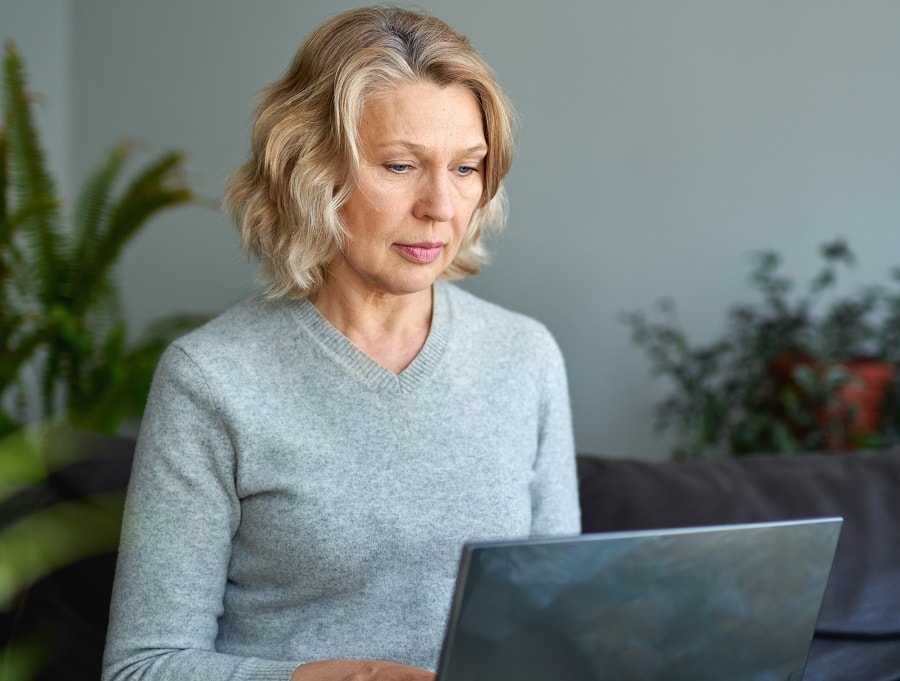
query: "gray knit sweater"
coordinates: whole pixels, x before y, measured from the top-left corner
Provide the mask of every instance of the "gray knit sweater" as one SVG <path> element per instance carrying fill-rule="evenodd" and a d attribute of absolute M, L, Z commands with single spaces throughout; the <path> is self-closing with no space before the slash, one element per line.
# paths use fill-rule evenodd
<path fill-rule="evenodd" d="M 160 362 L 140 434 L 126 508 L 103 678 L 183 681 L 236 679 L 286 681 L 299 663 L 329 658 L 375 658 L 435 669 L 444 631 L 462 545 L 465 540 L 579 532 L 572 432 L 564 364 L 554 340 L 541 324 L 480 300 L 448 283 L 436 283 L 432 326 L 426 345 L 402 375 L 393 375 L 359 351 L 306 301 L 247 300 L 169 348 Z"/>

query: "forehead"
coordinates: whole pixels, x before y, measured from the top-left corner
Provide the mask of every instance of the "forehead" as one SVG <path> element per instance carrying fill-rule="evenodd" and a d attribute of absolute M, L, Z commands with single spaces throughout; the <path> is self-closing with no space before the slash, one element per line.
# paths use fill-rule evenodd
<path fill-rule="evenodd" d="M 441 86 L 429 83 L 413 83 L 400 85 L 369 99 L 364 106 L 359 124 L 360 141 L 367 147 L 407 143 L 421 146 L 443 148 L 469 148 L 485 145 L 483 114 L 479 102 L 469 89 L 459 84 Z"/>

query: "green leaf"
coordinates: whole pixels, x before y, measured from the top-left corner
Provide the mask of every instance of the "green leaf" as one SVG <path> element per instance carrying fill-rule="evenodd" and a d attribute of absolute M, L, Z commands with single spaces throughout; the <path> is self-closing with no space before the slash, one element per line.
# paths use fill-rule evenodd
<path fill-rule="evenodd" d="M 8 174 L 8 149 L 7 134 L 5 129 L 0 129 L 0 255 L 12 240 L 12 228 L 9 215 L 10 211 L 7 200 Z M 0 286 L 6 278 L 5 261 L 0 256 Z"/>
<path fill-rule="evenodd" d="M 98 278 L 98 273 L 91 268 L 93 256 L 99 249 L 102 236 L 106 230 L 104 224 L 109 218 L 111 196 L 116 182 L 129 155 L 129 148 L 125 145 L 120 145 L 113 148 L 104 161 L 89 178 L 80 194 L 78 204 L 74 216 L 74 247 L 70 266 L 71 276 L 71 299 L 76 300 L 80 292 L 91 289 L 91 280 Z"/>
<path fill-rule="evenodd" d="M 4 681 L 31 681 L 38 677 L 40 671 L 50 658 L 51 653 L 48 649 L 47 642 L 43 636 L 32 636 L 24 639 L 20 638 L 8 641 L 0 651 L 0 668 L 3 674 Z"/>
<path fill-rule="evenodd" d="M 47 509 L 30 515 L 0 532 L 0 553 L 3 557 L 0 567 L 0 602 L 4 603 L 21 590 L 42 577 L 63 566 L 85 557 L 113 550 L 118 543 L 123 492 L 98 495 L 57 504 Z"/>
<path fill-rule="evenodd" d="M 32 116 L 33 98 L 27 93 L 24 65 L 11 42 L 7 47 L 2 66 L 3 125 L 0 129 L 0 401 L 0 433 L 11 431 L 28 414 L 41 419 L 61 414 L 87 425 L 96 424 L 104 431 L 113 433 L 125 418 L 141 413 L 156 360 L 171 337 L 163 340 L 164 332 L 149 345 L 143 342 L 131 348 L 114 269 L 126 244 L 158 213 L 194 199 L 183 178 L 183 155 L 176 152 L 162 153 L 140 169 L 117 190 L 129 155 L 129 147 L 121 144 L 110 151 L 90 176 L 78 197 L 71 230 L 62 220 L 57 193 L 46 164 Z"/>
<path fill-rule="evenodd" d="M 94 250 L 86 260 L 86 269 L 94 274 L 92 280 L 79 289 L 76 307 L 81 310 L 89 306 L 96 292 L 95 286 L 104 281 L 117 260 L 122 249 L 150 218 L 163 210 L 193 201 L 193 194 L 178 177 L 184 157 L 179 152 L 169 152 L 147 165 L 131 183 L 113 207 L 110 216 L 103 229 L 97 236 Z"/>
<path fill-rule="evenodd" d="M 50 300 L 54 296 L 59 272 L 59 254 L 62 237 L 56 226 L 58 219 L 58 203 L 54 183 L 46 167 L 46 161 L 31 112 L 31 100 L 26 91 L 24 65 L 11 41 L 6 47 L 3 78 L 3 106 L 8 148 L 9 181 L 14 189 L 17 206 L 34 206 L 27 213 L 28 219 L 24 221 L 23 230 L 31 248 L 40 256 L 35 259 L 42 300 Z"/>

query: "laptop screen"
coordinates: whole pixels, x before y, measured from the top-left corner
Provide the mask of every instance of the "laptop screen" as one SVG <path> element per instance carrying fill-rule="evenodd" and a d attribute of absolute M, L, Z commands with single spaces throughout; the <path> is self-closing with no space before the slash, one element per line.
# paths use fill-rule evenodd
<path fill-rule="evenodd" d="M 801 679 L 842 522 L 839 518 L 805 521 L 587 535 L 577 537 L 469 544 L 465 549 L 439 671 L 439 681 L 579 681 L 584 680 L 721 681 Z"/>

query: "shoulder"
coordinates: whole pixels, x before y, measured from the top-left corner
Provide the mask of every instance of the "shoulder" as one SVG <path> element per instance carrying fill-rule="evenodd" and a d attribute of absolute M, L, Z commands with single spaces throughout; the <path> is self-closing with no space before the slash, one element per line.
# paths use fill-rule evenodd
<path fill-rule="evenodd" d="M 196 404 L 208 403 L 218 409 L 227 404 L 240 404 L 246 406 L 247 395 L 257 395 L 271 387 L 277 378 L 286 376 L 286 367 L 295 366 L 304 344 L 297 342 L 299 326 L 295 312 L 298 300 L 269 300 L 257 295 L 244 300 L 220 314 L 205 324 L 172 342 L 161 357 L 156 369 L 154 383 L 158 391 L 166 392 L 166 400 L 172 400 L 174 395 L 192 395 Z"/>
<path fill-rule="evenodd" d="M 203 325 L 176 340 L 172 345 L 180 349 L 189 355 L 204 355 L 214 352 L 229 352 L 240 351 L 243 356 L 270 343 L 274 333 L 290 325 L 289 307 L 298 303 L 288 300 L 269 300 L 259 295 L 247 298 L 221 313 Z"/>
<path fill-rule="evenodd" d="M 499 305 L 481 298 L 452 284 L 443 283 L 442 288 L 447 297 L 455 322 L 465 326 L 473 327 L 480 332 L 499 336 L 514 337 L 521 340 L 532 339 L 544 341 L 552 341 L 552 335 L 544 324 L 537 320 L 524 314 L 510 310 Z"/>
<path fill-rule="evenodd" d="M 524 314 L 510 310 L 481 298 L 452 284 L 443 282 L 441 288 L 450 308 L 454 327 L 472 344 L 484 349 L 494 347 L 504 351 L 513 351 L 516 356 L 522 357 L 531 354 L 538 357 L 559 356 L 559 348 L 552 334 L 543 323 Z"/>
<path fill-rule="evenodd" d="M 203 325 L 172 342 L 161 358 L 160 366 L 180 373 L 198 371 L 209 380 L 217 376 L 235 381 L 246 379 L 267 366 L 283 364 L 284 355 L 290 352 L 289 339 L 296 345 L 298 323 L 293 310 L 299 303 L 295 300 L 269 300 L 261 296 L 253 296 L 238 303 Z"/>

